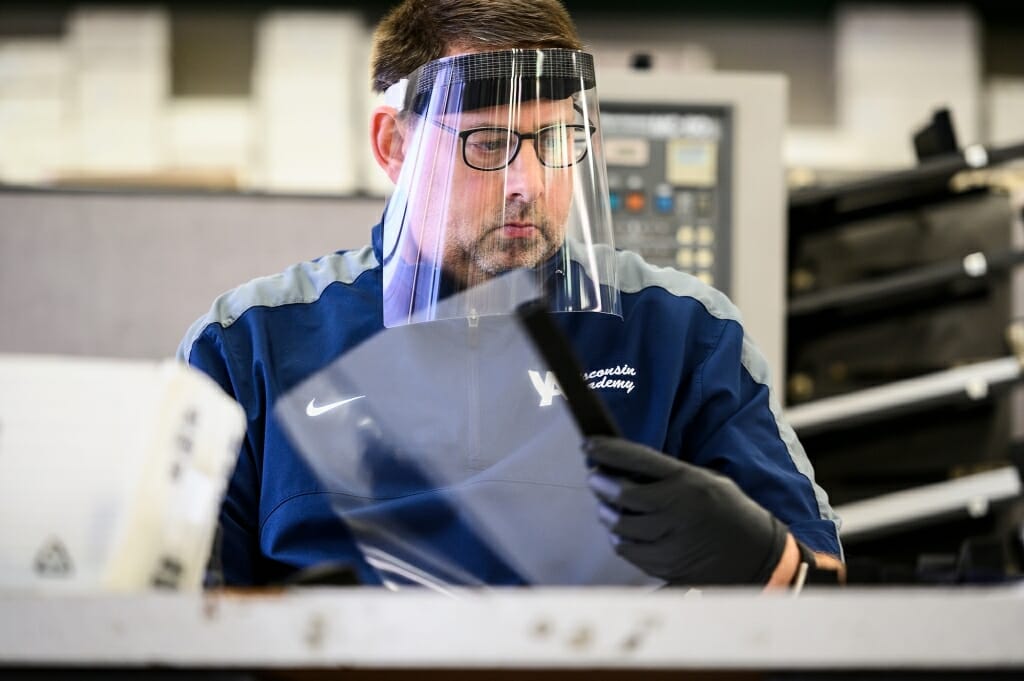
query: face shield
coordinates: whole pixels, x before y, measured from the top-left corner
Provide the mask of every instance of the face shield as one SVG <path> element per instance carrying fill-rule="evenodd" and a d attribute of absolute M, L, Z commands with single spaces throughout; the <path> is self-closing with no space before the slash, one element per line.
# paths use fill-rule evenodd
<path fill-rule="evenodd" d="M 522 269 L 531 273 L 531 285 L 544 292 L 552 312 L 591 311 L 621 315 L 614 263 L 614 250 L 592 56 L 566 49 L 515 50 L 449 56 L 426 64 L 387 90 L 386 100 L 398 110 L 393 136 L 383 153 L 392 175 L 399 175 L 383 219 L 383 316 L 388 328 L 424 321 L 507 314 L 527 296 L 503 287 L 479 287 L 506 272 Z"/>

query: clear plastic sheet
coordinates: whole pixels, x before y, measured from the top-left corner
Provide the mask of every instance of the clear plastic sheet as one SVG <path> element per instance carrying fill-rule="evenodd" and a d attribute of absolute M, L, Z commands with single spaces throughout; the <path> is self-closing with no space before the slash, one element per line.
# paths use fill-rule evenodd
<path fill-rule="evenodd" d="M 453 586 L 514 585 L 659 584 L 617 556 L 597 515 L 597 502 L 585 484 L 586 466 L 579 433 L 561 397 L 544 406 L 535 382 L 548 380 L 546 368 L 512 315 L 441 320 L 386 329 L 281 397 L 274 412 L 331 496 L 333 509 L 351 531 L 364 555 L 389 588 L 416 584 L 444 591 Z M 517 271 L 483 284 L 480 293 L 504 298 L 510 304 L 524 301 L 532 286 L 529 272 Z"/>

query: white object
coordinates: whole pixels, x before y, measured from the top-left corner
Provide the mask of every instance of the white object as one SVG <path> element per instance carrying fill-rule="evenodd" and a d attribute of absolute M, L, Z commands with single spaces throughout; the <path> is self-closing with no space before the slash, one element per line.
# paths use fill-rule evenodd
<path fill-rule="evenodd" d="M 979 22 L 969 7 L 959 6 L 936 8 L 847 4 L 838 9 L 836 23 L 836 75 L 837 109 L 840 129 L 858 139 L 874 168 L 902 167 L 916 163 L 911 137 L 913 132 L 927 123 L 935 110 L 946 107 L 951 109 L 958 138 L 962 146 L 980 141 L 981 50 Z"/>
<path fill-rule="evenodd" d="M 69 16 L 67 27 L 68 40 L 76 63 L 86 70 L 127 67 L 145 70 L 164 67 L 170 48 L 170 25 L 167 11 L 159 8 L 125 8 L 97 6 L 76 8 Z"/>
<path fill-rule="evenodd" d="M 74 123 L 71 127 L 67 167 L 70 173 L 109 174 L 154 173 L 163 166 L 164 112 L 170 90 L 170 21 L 166 11 L 159 9 L 124 9 L 92 7 L 73 10 L 68 21 L 68 47 L 73 65 L 71 107 Z"/>
<path fill-rule="evenodd" d="M 38 39 L 0 39 L 0 141 L 0 182 L 25 183 L 45 182 L 54 178 L 63 161 L 69 113 L 67 103 L 69 88 L 67 51 L 61 40 Z"/>
<path fill-rule="evenodd" d="M 414 668 L 435 670 L 429 676 L 492 679 L 499 668 L 504 679 L 514 670 L 531 679 L 539 669 L 575 669 L 581 677 L 600 669 L 616 670 L 618 678 L 630 678 L 625 670 L 690 669 L 695 677 L 714 669 L 738 671 L 756 677 L 755 669 L 814 673 L 819 670 L 859 672 L 919 669 L 938 677 L 937 671 L 978 669 L 981 678 L 995 670 L 1024 668 L 1024 589 L 1010 587 L 907 589 L 828 589 L 809 587 L 795 600 L 787 589 L 763 594 L 754 589 L 704 590 L 698 598 L 679 588 L 650 593 L 636 589 L 510 589 L 466 592 L 456 599 L 425 591 L 386 592 L 382 589 L 312 589 L 258 595 L 222 594 L 150 594 L 121 598 L 39 598 L 0 595 L 0 660 L 11 666 L 172 668 L 182 673 L 187 669 L 321 669 L 330 674 L 365 676 L 368 669 L 415 678 Z"/>
<path fill-rule="evenodd" d="M 245 429 L 243 411 L 210 378 L 187 366 L 170 360 L 161 363 L 0 354 L 0 589 L 56 591 L 138 590 L 151 586 L 198 589 L 209 553 L 220 502 Z"/>
<path fill-rule="evenodd" d="M 0 181 L 13 184 L 43 182 L 51 180 L 55 177 L 64 159 L 64 142 L 67 132 L 66 126 L 67 116 L 65 102 L 57 98 L 6 98 L 0 97 Z"/>
<path fill-rule="evenodd" d="M 256 63 L 254 70 L 255 130 L 259 160 L 255 169 L 257 182 L 262 188 L 274 191 L 305 193 L 352 193 L 358 190 L 362 150 L 366 144 L 355 135 L 367 136 L 364 114 L 365 99 L 357 94 L 366 90 L 365 62 L 357 63 L 367 31 L 360 14 L 353 12 L 333 12 L 277 11 L 262 18 L 257 29 Z"/>
<path fill-rule="evenodd" d="M 60 99 L 65 93 L 68 66 L 67 51 L 62 41 L 42 38 L 30 39 L 7 39 L 0 39 L 0 102 L 9 98 L 50 99 Z"/>
<path fill-rule="evenodd" d="M 944 519 L 951 515 L 966 514 L 974 518 L 982 517 L 987 514 L 991 503 L 1019 497 L 1022 493 L 1020 477 L 1013 465 L 935 484 L 927 485 L 846 504 L 836 508 L 836 512 L 843 520 L 841 531 L 843 540 L 881 535 L 911 526 Z"/>
<path fill-rule="evenodd" d="M 902 409 L 912 410 L 939 400 L 953 399 L 965 396 L 970 399 L 986 398 L 989 388 L 1017 382 L 1022 378 L 1021 362 L 1015 357 L 1010 356 L 975 363 L 845 394 L 813 401 L 787 410 L 786 419 L 793 429 L 803 435 L 827 429 L 832 426 L 852 423 L 890 415 L 893 410 Z"/>
<path fill-rule="evenodd" d="M 987 85 L 986 92 L 987 131 L 986 140 L 990 145 L 999 146 L 1024 143 L 1024 78 L 1001 77 L 992 79 Z"/>
<path fill-rule="evenodd" d="M 192 97 L 171 100 L 167 113 L 166 159 L 167 165 L 174 168 L 222 170 L 230 171 L 242 186 L 246 186 L 253 154 L 253 107 L 248 98 L 234 98 Z"/>

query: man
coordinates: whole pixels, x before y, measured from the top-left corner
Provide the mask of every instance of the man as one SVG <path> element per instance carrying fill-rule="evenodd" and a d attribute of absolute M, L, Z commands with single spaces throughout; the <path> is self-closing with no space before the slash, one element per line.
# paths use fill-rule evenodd
<path fill-rule="evenodd" d="M 470 489 L 507 490 L 509 503 L 539 483 L 566 490 L 551 507 L 570 497 L 566 518 L 584 508 L 603 537 L 597 542 L 578 519 L 560 526 L 542 551 L 553 554 L 538 573 L 553 583 L 749 584 L 783 586 L 802 579 L 803 570 L 821 568 L 834 582 L 842 570 L 836 520 L 794 433 L 778 416 L 763 360 L 744 335 L 737 313 L 723 295 L 678 272 L 651 267 L 632 254 L 612 250 L 593 66 L 558 0 L 407 0 L 385 17 L 374 34 L 373 85 L 387 100 L 372 114 L 371 139 L 376 159 L 397 186 L 369 247 L 297 266 L 275 277 L 253 281 L 221 297 L 187 335 L 178 354 L 216 379 L 246 410 L 250 426 L 221 514 L 223 577 L 235 585 L 269 583 L 321 562 L 348 562 L 374 582 L 360 539 L 364 505 L 338 521 L 338 500 L 372 497 L 349 481 L 315 476 L 296 452 L 274 410 L 284 394 L 365 342 L 404 329 L 440 329 L 439 320 L 467 320 L 471 330 L 487 315 L 508 313 L 516 292 L 492 293 L 508 272 L 532 276 L 584 364 L 585 373 L 618 422 L 625 438 L 590 438 L 583 446 L 592 471 L 579 484 L 533 477 L 576 454 L 544 450 L 522 479 L 498 479 L 489 472 L 507 462 L 499 458 L 473 463 L 438 490 L 426 485 L 378 499 L 374 512 L 400 498 L 410 518 L 428 517 L 446 552 L 484 583 L 539 583 L 468 537 L 458 515 Z M 514 400 L 524 419 L 540 418 L 561 394 L 549 373 L 516 366 L 526 391 L 487 397 Z M 311 420 L 328 408 L 313 397 L 304 410 Z M 457 425 L 470 414 L 455 412 L 444 419 Z M 390 470 L 372 466 L 376 482 Z M 430 441 L 412 455 L 427 458 Z M 520 511 L 546 505 L 542 496 Z M 543 514 L 529 521 L 540 532 Z M 523 394 L 540 401 L 524 407 Z M 354 479 L 365 461 L 352 465 Z M 407 473 L 392 467 L 396 480 Z"/>

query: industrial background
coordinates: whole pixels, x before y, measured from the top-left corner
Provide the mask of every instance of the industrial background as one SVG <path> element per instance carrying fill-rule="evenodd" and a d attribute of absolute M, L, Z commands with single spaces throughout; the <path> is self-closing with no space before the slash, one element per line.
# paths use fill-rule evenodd
<path fill-rule="evenodd" d="M 620 244 L 712 282 L 734 296 L 774 363 L 779 392 L 824 486 L 847 521 L 842 533 L 852 573 L 864 581 L 941 583 L 994 580 L 1020 571 L 1024 528 L 1020 503 L 1024 402 L 1020 389 L 1024 308 L 1024 169 L 1024 9 L 1004 2 L 638 2 L 566 2 L 598 67 L 598 90 L 606 109 L 605 143 L 619 142 L 620 157 L 609 154 L 611 197 Z M 240 3 L 5 3 L 0 6 L 0 348 L 0 352 L 151 358 L 170 356 L 188 325 L 222 291 L 300 260 L 363 244 L 380 214 L 389 186 L 369 155 L 366 117 L 376 101 L 367 84 L 370 30 L 386 3 L 319 3 L 305 7 Z M 655 116 L 672 116 L 687 133 L 665 142 L 651 128 Z M 625 157 L 637 138 L 651 151 L 640 164 Z M 703 159 L 673 167 L 679 149 Z"/>

